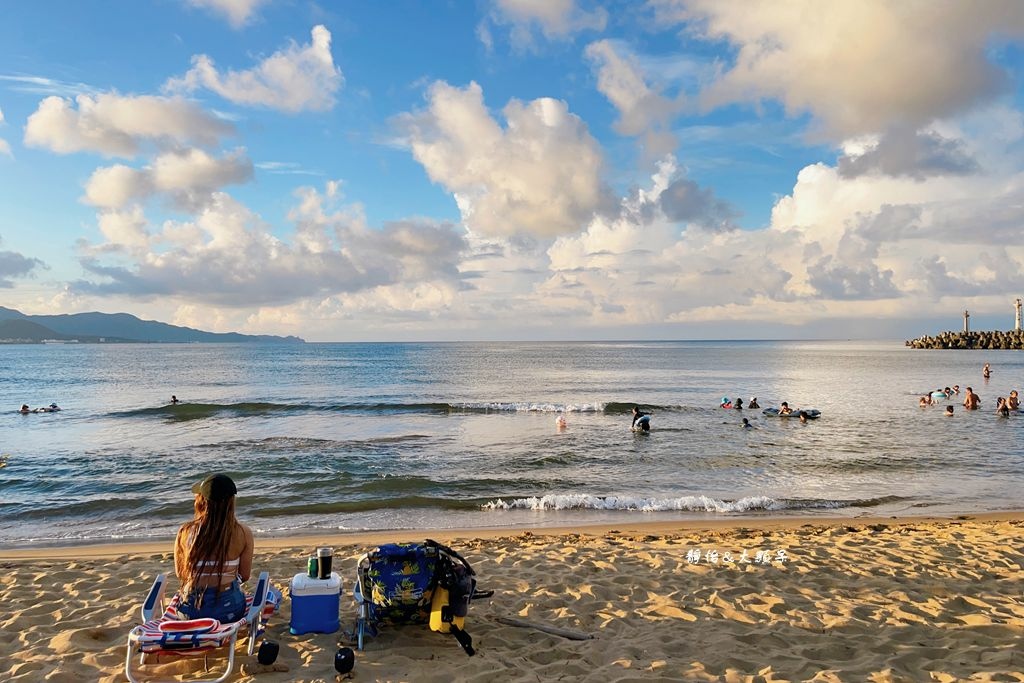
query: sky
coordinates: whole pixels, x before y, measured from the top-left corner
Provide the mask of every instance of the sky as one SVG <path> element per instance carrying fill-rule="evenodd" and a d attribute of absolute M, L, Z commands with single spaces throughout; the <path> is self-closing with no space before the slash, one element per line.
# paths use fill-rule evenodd
<path fill-rule="evenodd" d="M 1024 294 L 1024 4 L 1016 0 L 662 0 L 607 2 L 564 0 L 335 1 L 285 0 L 42 0 L 5 4 L 0 31 L 0 304 L 30 314 L 116 312 L 214 331 L 296 335 L 311 341 L 904 338 L 961 327 L 965 309 L 975 329 L 1012 329 L 1015 299 Z"/>

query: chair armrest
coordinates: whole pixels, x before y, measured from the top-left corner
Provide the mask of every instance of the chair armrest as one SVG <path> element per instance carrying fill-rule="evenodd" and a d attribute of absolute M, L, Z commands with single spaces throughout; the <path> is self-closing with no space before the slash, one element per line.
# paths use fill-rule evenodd
<path fill-rule="evenodd" d="M 161 572 L 156 578 L 143 605 L 141 610 L 143 622 L 154 620 L 154 614 L 157 610 L 162 611 L 162 606 L 166 583 L 166 575 Z M 162 616 L 157 613 L 157 617 Z"/>
<path fill-rule="evenodd" d="M 253 623 L 260 618 L 267 596 L 267 591 L 270 585 L 269 572 L 264 571 L 259 574 L 256 586 L 255 587 L 253 600 L 245 619 Z"/>

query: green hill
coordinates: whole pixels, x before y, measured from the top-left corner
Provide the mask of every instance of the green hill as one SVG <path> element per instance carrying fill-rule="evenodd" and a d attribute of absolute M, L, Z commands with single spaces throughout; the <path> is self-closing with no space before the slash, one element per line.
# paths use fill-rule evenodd
<path fill-rule="evenodd" d="M 14 309 L 0 307 L 0 341 L 38 342 L 47 339 L 87 342 L 135 342 L 192 343 L 196 342 L 265 343 L 304 343 L 302 339 L 292 336 L 284 337 L 269 335 L 248 335 L 237 333 L 215 333 L 153 321 L 142 320 L 127 313 L 109 314 L 96 312 L 58 315 L 25 315 Z"/>

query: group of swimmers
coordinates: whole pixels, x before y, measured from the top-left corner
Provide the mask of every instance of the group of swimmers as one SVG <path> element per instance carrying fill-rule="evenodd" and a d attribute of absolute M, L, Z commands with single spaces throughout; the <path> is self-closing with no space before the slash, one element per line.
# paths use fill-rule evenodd
<path fill-rule="evenodd" d="M 719 406 L 724 409 L 737 409 L 742 410 L 744 407 L 742 398 L 737 397 L 734 402 L 727 397 L 723 397 Z M 758 404 L 757 397 L 752 397 L 746 407 L 749 409 L 759 409 L 760 405 Z"/>
<path fill-rule="evenodd" d="M 60 411 L 61 409 L 56 403 L 52 403 L 48 406 L 41 407 L 31 410 L 27 404 L 23 404 L 18 412 L 22 414 L 54 412 Z"/>
<path fill-rule="evenodd" d="M 996 413 L 1004 417 L 1008 417 L 1011 411 L 1018 411 L 1020 407 L 1019 395 L 1017 390 L 1011 390 L 1008 397 L 997 397 Z M 950 398 L 960 393 L 958 385 L 954 385 L 951 390 L 948 386 L 945 390 L 938 389 L 919 398 L 919 407 L 926 407 L 934 404 L 941 400 Z M 981 400 L 978 394 L 974 392 L 972 387 L 966 387 L 964 398 L 962 404 L 965 410 L 979 410 Z M 951 416 L 955 413 L 952 405 L 947 405 L 944 412 L 945 416 Z"/>

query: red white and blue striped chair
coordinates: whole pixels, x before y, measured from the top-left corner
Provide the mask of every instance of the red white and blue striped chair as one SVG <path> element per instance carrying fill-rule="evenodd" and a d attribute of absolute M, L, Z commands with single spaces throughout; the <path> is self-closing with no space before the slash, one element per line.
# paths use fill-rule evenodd
<path fill-rule="evenodd" d="M 127 679 L 133 683 L 156 683 L 157 679 L 149 678 L 144 670 L 147 665 L 158 663 L 161 656 L 185 657 L 203 657 L 207 672 L 213 677 L 188 679 L 210 683 L 222 683 L 232 674 L 237 639 L 240 633 L 247 631 L 249 656 L 256 650 L 256 643 L 265 631 L 267 622 L 281 602 L 281 593 L 271 586 L 268 572 L 262 572 L 258 578 L 254 592 L 246 595 L 247 610 L 243 618 L 235 622 L 222 623 L 214 619 L 183 620 L 178 612 L 181 596 L 177 594 L 164 606 L 165 574 L 158 574 L 142 608 L 143 623 L 129 632 L 125 668 Z M 223 673 L 210 672 L 208 655 L 222 648 L 227 648 L 227 660 Z M 132 666 L 138 654 L 138 665 Z"/>

